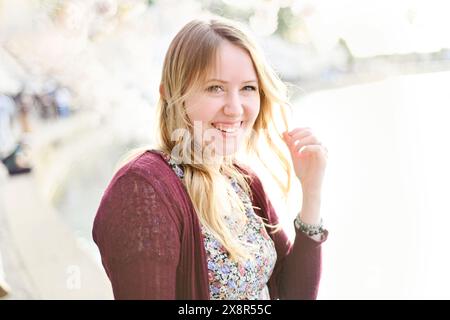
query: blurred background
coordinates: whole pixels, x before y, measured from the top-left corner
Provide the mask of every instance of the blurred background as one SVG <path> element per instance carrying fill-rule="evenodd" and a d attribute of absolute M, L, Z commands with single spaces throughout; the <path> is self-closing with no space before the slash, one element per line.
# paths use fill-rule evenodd
<path fill-rule="evenodd" d="M 443 0 L 378 1 L 360 0 L 248 0 L 152 0 L 0 0 L 0 192 L 0 285 L 10 292 L 3 299 L 112 299 L 111 287 L 102 267 L 98 251 L 91 237 L 92 222 L 103 193 L 121 156 L 132 148 L 152 143 L 153 127 L 160 75 L 165 52 L 173 36 L 189 20 L 209 12 L 245 23 L 256 36 L 268 59 L 282 79 L 290 84 L 295 126 L 310 126 L 330 151 L 322 202 L 322 214 L 330 235 L 323 247 L 323 274 L 318 299 L 449 299 L 450 266 L 448 230 L 450 209 L 448 194 L 450 153 L 448 149 L 450 93 L 450 39 L 446 31 L 450 30 L 450 2 Z M 292 235 L 292 219 L 299 207 L 284 207 L 275 191 L 269 193 L 288 232 Z"/>

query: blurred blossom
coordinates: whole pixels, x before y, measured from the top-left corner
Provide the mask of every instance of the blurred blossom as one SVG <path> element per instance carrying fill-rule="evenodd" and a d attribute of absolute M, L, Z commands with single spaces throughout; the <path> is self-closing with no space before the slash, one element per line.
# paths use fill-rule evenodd
<path fill-rule="evenodd" d="M 310 32 L 317 48 L 322 51 L 328 51 L 340 37 L 347 41 L 354 55 L 364 57 L 385 54 L 400 54 L 410 52 L 432 52 L 444 47 L 450 47 L 450 40 L 445 31 L 450 29 L 450 21 L 448 17 L 450 2 L 440 0 L 390 1 L 386 0 L 374 1 L 365 0 L 361 1 L 344 0 L 338 1 L 318 0 L 310 3 L 315 12 L 305 17 Z"/>
<path fill-rule="evenodd" d="M 32 23 L 35 17 L 34 15 L 36 10 L 35 10 L 38 5 L 37 1 L 28 0 L 17 0 L 13 2 L 5 0 L 0 0 L 0 45 L 8 40 L 15 34 L 19 32 L 31 31 L 33 26 Z"/>
<path fill-rule="evenodd" d="M 239 9 L 246 10 L 252 9 L 260 5 L 261 5 L 261 1 L 257 0 L 250 0 L 246 1 L 236 0 L 223 0 L 224 3 L 228 5 Z"/>
<path fill-rule="evenodd" d="M 100 16 L 110 17 L 114 16 L 117 12 L 117 9 L 118 5 L 116 0 L 99 0 L 94 4 L 96 14 Z"/>
<path fill-rule="evenodd" d="M 259 5 L 256 9 L 254 15 L 250 18 L 249 23 L 254 32 L 259 35 L 266 36 L 270 35 L 276 31 L 278 26 L 278 12 L 279 6 L 276 1 L 267 1 L 269 2 L 264 2 Z"/>
<path fill-rule="evenodd" d="M 88 6 L 88 2 L 81 0 L 73 1 L 60 2 L 56 8 L 54 14 L 54 21 L 56 26 L 66 32 L 84 32 L 88 25 L 89 21 L 90 11 Z"/>

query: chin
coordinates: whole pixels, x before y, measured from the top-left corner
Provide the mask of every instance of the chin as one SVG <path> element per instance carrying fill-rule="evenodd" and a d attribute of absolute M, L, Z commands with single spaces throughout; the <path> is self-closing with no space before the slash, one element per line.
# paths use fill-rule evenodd
<path fill-rule="evenodd" d="M 241 146 L 241 144 L 233 145 L 228 145 L 216 144 L 208 150 L 204 150 L 204 152 L 215 155 L 217 157 L 225 157 L 232 156 L 238 152 Z"/>

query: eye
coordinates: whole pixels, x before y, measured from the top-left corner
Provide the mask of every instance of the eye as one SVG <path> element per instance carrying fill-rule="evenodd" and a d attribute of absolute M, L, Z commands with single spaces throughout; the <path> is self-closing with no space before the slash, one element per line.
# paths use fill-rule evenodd
<path fill-rule="evenodd" d="M 209 87 L 206 89 L 208 92 L 216 93 L 220 93 L 219 92 L 223 91 L 223 87 L 218 85 L 214 85 Z"/>
<path fill-rule="evenodd" d="M 256 87 L 254 86 L 246 86 L 242 89 L 245 91 L 256 91 Z"/>

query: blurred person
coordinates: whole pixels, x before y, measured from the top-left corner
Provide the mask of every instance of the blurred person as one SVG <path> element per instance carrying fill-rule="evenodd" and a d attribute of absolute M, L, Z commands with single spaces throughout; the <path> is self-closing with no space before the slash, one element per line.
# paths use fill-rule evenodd
<path fill-rule="evenodd" d="M 143 151 L 132 156 L 116 173 L 103 195 L 93 225 L 93 238 L 99 249 L 105 270 L 111 282 L 115 299 L 316 299 L 321 275 L 322 243 L 327 239 L 328 231 L 323 227 L 320 215 L 321 188 L 327 160 L 327 150 L 309 128 L 295 128 L 289 131 L 283 107 L 288 105 L 286 87 L 265 61 L 261 51 L 243 28 L 227 19 L 193 20 L 183 27 L 173 40 L 166 54 L 161 78 L 158 123 L 159 144 L 157 148 Z M 279 224 L 278 216 L 256 173 L 238 159 L 239 152 L 260 155 L 256 145 L 259 138 L 265 140 L 269 150 L 286 172 L 281 186 L 287 195 L 291 181 L 291 175 L 301 182 L 303 200 L 301 209 L 293 222 L 296 233 L 292 244 Z M 274 124 L 274 115 L 283 115 L 286 127 L 284 132 L 279 132 Z M 270 163 L 270 169 L 278 163 Z"/>
<path fill-rule="evenodd" d="M 57 109 L 58 115 L 63 118 L 68 117 L 70 114 L 71 109 L 70 105 L 71 101 L 71 97 L 70 93 L 68 89 L 63 87 L 58 87 L 54 93 L 54 97 Z"/>
<path fill-rule="evenodd" d="M 37 104 L 39 112 L 40 117 L 44 120 L 57 118 L 57 110 L 56 103 L 52 95 L 51 94 L 46 92 L 47 93 L 40 94 L 36 94 L 35 96 L 35 100 Z"/>
<path fill-rule="evenodd" d="M 0 159 L 7 169 L 10 175 L 14 175 L 28 173 L 32 170 L 22 144 L 18 142 L 14 134 L 12 126 L 13 117 L 15 113 L 15 104 L 13 99 L 6 95 L 0 94 Z"/>
<path fill-rule="evenodd" d="M 14 97 L 14 101 L 18 110 L 19 120 L 23 135 L 31 132 L 31 127 L 29 119 L 29 115 L 34 103 L 32 96 L 27 94 L 22 90 L 15 96 Z"/>

